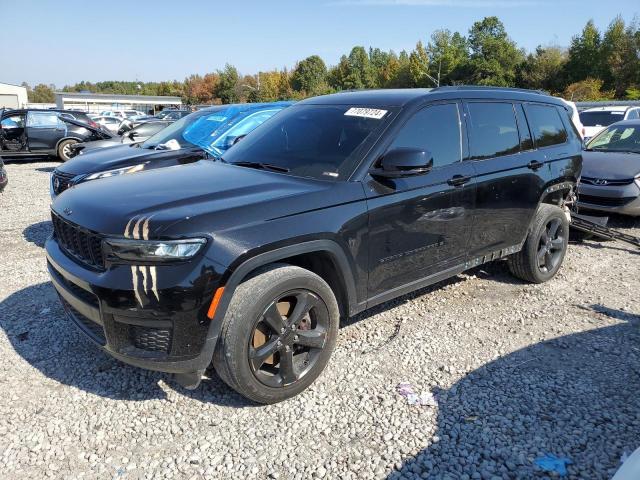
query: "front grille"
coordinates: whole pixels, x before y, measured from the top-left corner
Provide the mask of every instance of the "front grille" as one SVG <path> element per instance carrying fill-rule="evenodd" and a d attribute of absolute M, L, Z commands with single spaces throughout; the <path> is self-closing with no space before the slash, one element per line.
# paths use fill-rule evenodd
<path fill-rule="evenodd" d="M 67 189 L 72 185 L 71 180 L 76 176 L 73 174 L 69 174 L 62 172 L 57 171 L 59 170 L 54 170 L 51 180 L 54 193 L 58 195 Z"/>
<path fill-rule="evenodd" d="M 581 183 L 592 185 L 603 186 L 617 186 L 628 185 L 634 182 L 634 178 L 626 179 L 607 179 L 587 177 L 582 176 L 580 180 Z"/>
<path fill-rule="evenodd" d="M 83 332 L 92 338 L 96 342 L 104 346 L 106 342 L 104 331 L 103 327 L 80 313 L 61 297 L 60 298 L 69 316 Z"/>
<path fill-rule="evenodd" d="M 130 339 L 132 344 L 139 349 L 151 352 L 159 352 L 168 353 L 170 348 L 171 338 L 171 330 L 169 329 L 154 328 L 132 325 L 130 328 Z"/>
<path fill-rule="evenodd" d="M 63 219 L 52 212 L 52 219 L 54 230 L 54 236 L 62 250 L 73 258 L 84 264 L 94 268 L 100 269 L 104 269 L 104 259 L 102 251 L 102 238 L 98 235 L 83 229 Z"/>
<path fill-rule="evenodd" d="M 638 197 L 604 197 L 587 195 L 579 194 L 578 197 L 578 202 L 587 204 L 614 207 L 624 206 L 637 198 Z"/>

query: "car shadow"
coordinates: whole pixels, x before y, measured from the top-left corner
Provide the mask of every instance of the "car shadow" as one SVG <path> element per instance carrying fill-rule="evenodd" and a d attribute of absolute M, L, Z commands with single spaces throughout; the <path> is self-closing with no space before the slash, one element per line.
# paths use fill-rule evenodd
<path fill-rule="evenodd" d="M 24 239 L 28 242 L 33 243 L 39 247 L 43 248 L 47 239 L 51 236 L 53 230 L 52 221 L 42 221 L 30 225 L 26 228 L 22 232 Z"/>
<path fill-rule="evenodd" d="M 57 168 L 55 167 L 41 167 L 34 169 L 37 171 L 45 173 L 51 173 Z"/>
<path fill-rule="evenodd" d="M 56 381 L 105 398 L 120 400 L 140 401 L 152 399 L 167 399 L 166 386 L 183 396 L 203 402 L 233 407 L 257 406 L 228 387 L 215 375 L 207 376 L 196 390 L 190 391 L 179 386 L 172 379 L 170 374 L 149 371 L 130 366 L 116 360 L 102 351 L 89 340 L 79 330 L 66 316 L 51 282 L 45 282 L 17 291 L 0 302 L 0 325 L 16 353 L 45 376 Z"/>
<path fill-rule="evenodd" d="M 549 454 L 572 461 L 567 467 L 569 479 L 609 479 L 619 466 L 621 455 L 634 451 L 640 443 L 640 316 L 603 305 L 577 306 L 592 316 L 603 316 L 620 321 L 615 325 L 560 337 L 535 344 L 499 358 L 463 376 L 449 388 L 434 392 L 438 402 L 436 430 L 430 441 L 417 455 L 404 459 L 400 468 L 389 475 L 389 479 L 408 478 L 451 479 L 474 478 L 483 479 L 558 478 L 558 473 L 544 472 L 535 464 L 535 459 Z M 406 416 L 419 415 L 417 409 L 430 407 L 407 407 Z"/>

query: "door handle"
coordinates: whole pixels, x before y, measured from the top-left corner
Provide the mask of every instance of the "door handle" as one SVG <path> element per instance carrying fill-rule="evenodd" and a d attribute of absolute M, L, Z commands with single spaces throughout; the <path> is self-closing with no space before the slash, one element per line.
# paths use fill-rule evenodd
<path fill-rule="evenodd" d="M 528 168 L 535 171 L 536 170 L 544 166 L 544 163 L 536 160 L 532 160 L 527 164 L 527 168 Z"/>
<path fill-rule="evenodd" d="M 457 174 L 458 175 L 455 175 L 447 181 L 448 184 L 452 186 L 457 186 L 455 187 L 461 186 L 467 183 L 471 180 L 471 176 L 465 176 Z"/>

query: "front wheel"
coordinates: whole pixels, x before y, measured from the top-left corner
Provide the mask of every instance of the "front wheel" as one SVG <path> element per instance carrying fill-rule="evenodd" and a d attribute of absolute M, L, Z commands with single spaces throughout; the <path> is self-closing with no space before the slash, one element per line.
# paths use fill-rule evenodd
<path fill-rule="evenodd" d="M 520 252 L 512 255 L 508 258 L 508 263 L 511 273 L 517 277 L 532 283 L 543 283 L 553 278 L 561 266 L 567 250 L 569 235 L 569 222 L 563 210 L 557 206 L 546 204 L 541 204 L 534 218 L 531 229 Z"/>
<path fill-rule="evenodd" d="M 320 276 L 299 267 L 281 264 L 275 264 L 246 280 L 235 291 L 224 319 L 219 345 L 214 356 L 214 366 L 219 376 L 231 387 L 243 395 L 259 403 L 275 403 L 296 395 L 308 387 L 320 374 L 328 362 L 336 341 L 339 318 L 338 306 L 332 290 Z"/>
<path fill-rule="evenodd" d="M 60 160 L 64 162 L 68 160 L 73 157 L 71 146 L 77 143 L 77 140 L 69 139 L 61 142 L 58 147 L 57 153 Z"/>

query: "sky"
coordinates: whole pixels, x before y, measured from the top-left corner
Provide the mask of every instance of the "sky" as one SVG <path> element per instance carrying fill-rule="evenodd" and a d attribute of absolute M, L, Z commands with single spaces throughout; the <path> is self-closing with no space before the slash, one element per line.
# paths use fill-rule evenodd
<path fill-rule="evenodd" d="M 629 23 L 640 13 L 640 1 L 622 0 L 606 3 L 601 0 L 237 0 L 232 2 L 185 0 L 114 0 L 92 1 L 0 0 L 0 82 L 19 84 L 24 81 L 32 85 L 40 83 L 55 84 L 58 88 L 81 81 L 124 80 L 151 81 L 182 79 L 191 74 L 202 74 L 224 68 L 225 63 L 234 64 L 244 75 L 282 67 L 292 68 L 297 61 L 314 54 L 320 55 L 328 65 L 334 64 L 355 45 L 372 46 L 394 51 L 411 50 L 419 39 L 426 43 L 433 30 L 444 28 L 466 34 L 473 22 L 494 14 L 503 21 L 510 36 L 522 47 L 530 51 L 538 45 L 558 44 L 565 47 L 591 17 L 601 30 L 619 13 Z"/>

